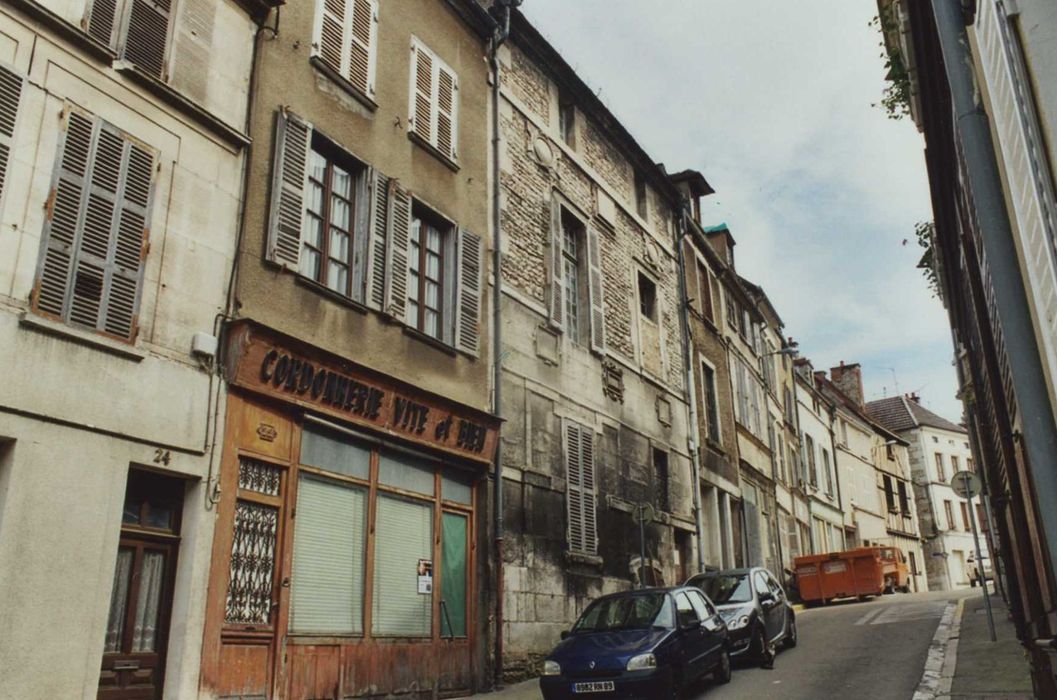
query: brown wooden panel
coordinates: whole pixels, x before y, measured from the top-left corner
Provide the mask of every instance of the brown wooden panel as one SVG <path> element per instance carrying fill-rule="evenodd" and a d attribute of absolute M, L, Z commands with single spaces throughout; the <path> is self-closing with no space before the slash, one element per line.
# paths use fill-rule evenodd
<path fill-rule="evenodd" d="M 341 673 L 341 646 L 303 645 L 290 645 L 289 650 L 289 675 L 290 681 L 289 700 L 330 700 L 338 697 Z"/>
<path fill-rule="evenodd" d="M 244 640 L 236 643 L 222 642 L 219 657 L 219 676 L 216 688 L 218 695 L 268 695 L 271 675 L 270 666 L 270 645 L 248 645 Z"/>
<path fill-rule="evenodd" d="M 236 421 L 235 425 L 229 427 L 234 429 L 236 443 L 239 448 L 286 462 L 290 462 L 293 425 L 282 413 L 260 405 L 243 400 L 238 413 L 233 413 L 230 419 Z"/>

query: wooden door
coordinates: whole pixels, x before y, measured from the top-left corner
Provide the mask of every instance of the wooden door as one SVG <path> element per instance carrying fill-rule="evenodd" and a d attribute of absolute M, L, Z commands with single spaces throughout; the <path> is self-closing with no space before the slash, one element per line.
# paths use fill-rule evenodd
<path fill-rule="evenodd" d="M 178 480 L 132 470 L 126 491 L 122 531 L 116 560 L 98 691 L 98 700 L 156 700 L 161 697 L 164 676 L 165 656 L 178 544 L 178 523 L 184 485 Z"/>

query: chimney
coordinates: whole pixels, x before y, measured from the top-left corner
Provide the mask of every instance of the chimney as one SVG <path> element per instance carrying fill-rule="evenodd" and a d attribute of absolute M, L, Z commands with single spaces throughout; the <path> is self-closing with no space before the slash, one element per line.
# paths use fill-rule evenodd
<path fill-rule="evenodd" d="M 864 407 L 864 394 L 861 371 L 859 363 L 845 364 L 842 360 L 840 366 L 831 368 L 830 372 L 832 383 L 851 400 L 858 404 L 860 408 Z"/>
<path fill-rule="evenodd" d="M 920 397 L 916 392 L 905 395 L 908 400 L 920 405 Z"/>

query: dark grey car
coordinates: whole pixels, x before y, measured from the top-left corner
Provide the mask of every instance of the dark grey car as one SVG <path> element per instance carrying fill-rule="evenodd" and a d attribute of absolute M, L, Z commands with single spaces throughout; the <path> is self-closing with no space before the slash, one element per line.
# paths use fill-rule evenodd
<path fill-rule="evenodd" d="M 758 660 L 762 654 L 765 638 L 776 646 L 794 647 L 797 643 L 797 631 L 795 613 L 781 585 L 766 568 L 754 567 L 698 574 L 687 580 L 686 585 L 699 587 L 716 606 L 727 625 L 731 657 L 748 656 Z"/>

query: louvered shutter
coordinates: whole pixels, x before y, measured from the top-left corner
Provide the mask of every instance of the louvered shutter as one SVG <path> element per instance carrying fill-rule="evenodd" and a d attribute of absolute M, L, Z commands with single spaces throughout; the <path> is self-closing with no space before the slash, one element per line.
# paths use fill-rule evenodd
<path fill-rule="evenodd" d="M 2 205 L 5 183 L 9 166 L 21 96 L 24 81 L 21 76 L 5 68 L 0 65 L 0 205 Z"/>
<path fill-rule="evenodd" d="M 366 287 L 366 302 L 370 307 L 380 311 L 385 308 L 387 250 L 388 204 L 389 178 L 373 168 L 370 177 L 370 212 L 369 239 L 367 243 Z"/>
<path fill-rule="evenodd" d="M 411 75 L 410 88 L 411 92 L 410 107 L 410 130 L 429 143 L 434 143 L 432 118 L 434 111 L 433 86 L 433 57 L 427 49 L 413 41 L 411 49 Z"/>
<path fill-rule="evenodd" d="M 307 178 L 308 154 L 311 139 L 312 125 L 291 112 L 283 109 L 277 113 L 276 138 L 267 251 L 267 259 L 293 271 L 299 271 L 304 211 L 304 196 Z"/>
<path fill-rule="evenodd" d="M 119 24 L 117 15 L 118 7 L 118 0 L 93 0 L 86 23 L 87 34 L 109 47 L 113 48 L 115 44 L 115 27 Z"/>
<path fill-rule="evenodd" d="M 407 302 L 407 284 L 409 272 L 408 251 L 411 222 L 411 197 L 409 192 L 402 188 L 397 180 L 391 179 L 389 183 L 388 196 L 385 290 L 383 311 L 401 322 L 404 321 Z"/>
<path fill-rule="evenodd" d="M 571 551 L 584 551 L 583 497 L 582 486 L 582 473 L 580 439 L 580 426 L 570 422 L 565 425 L 565 442 L 564 447 L 566 467 L 567 489 L 567 526 L 568 546 Z"/>
<path fill-rule="evenodd" d="M 346 40 L 345 36 L 346 16 L 348 9 L 348 0 L 322 0 L 319 5 L 320 16 L 318 21 L 317 38 L 314 48 L 314 54 L 342 76 L 347 75 L 344 69 L 343 55 L 345 51 Z"/>
<path fill-rule="evenodd" d="M 599 354 L 605 354 L 605 322 L 604 295 L 600 241 L 598 230 L 593 227 L 588 227 L 586 236 L 587 238 L 589 282 L 588 286 L 590 313 L 590 346 L 592 351 Z"/>
<path fill-rule="evenodd" d="M 457 259 L 457 278 L 455 300 L 454 344 L 457 349 L 476 357 L 479 349 L 482 276 L 484 265 L 483 238 L 464 229 L 459 229 L 456 249 Z"/>
<path fill-rule="evenodd" d="M 165 58 L 171 0 L 128 0 L 128 12 L 125 22 L 124 40 L 121 54 L 123 59 L 136 65 L 146 72 L 158 78 L 162 78 Z"/>
<path fill-rule="evenodd" d="M 174 43 L 169 73 L 170 82 L 174 87 L 195 100 L 203 102 L 207 99 L 211 69 L 210 65 L 218 0 L 181 0 L 177 3 L 174 34 Z"/>
<path fill-rule="evenodd" d="M 698 275 L 698 268 L 696 254 L 693 246 L 690 241 L 689 237 L 683 239 L 683 268 L 685 273 L 686 293 L 689 300 L 689 307 L 700 312 L 703 310 L 702 295 Z"/>
<path fill-rule="evenodd" d="M 580 426 L 580 458 L 584 540 L 584 552 L 594 555 L 597 551 L 596 494 L 594 451 L 594 435 L 593 430 Z"/>
<path fill-rule="evenodd" d="M 549 304 L 549 322 L 552 327 L 559 330 L 564 329 L 564 310 L 563 259 L 563 240 L 561 216 L 561 206 L 557 198 L 552 195 L 551 204 L 550 258 L 550 274 L 548 300 Z"/>
<path fill-rule="evenodd" d="M 456 157 L 458 94 L 458 80 L 456 75 L 444 66 L 437 66 L 436 124 L 436 139 L 434 144 L 440 152 L 454 161 Z"/>
<path fill-rule="evenodd" d="M 60 155 L 45 230 L 35 300 L 37 310 L 126 340 L 135 338 L 138 308 L 149 227 L 155 169 L 155 154 L 133 141 L 108 124 L 75 111 L 70 113 Z"/>
<path fill-rule="evenodd" d="M 373 96 L 375 91 L 375 45 L 377 33 L 378 10 L 376 0 L 350 0 L 352 7 L 351 25 L 347 44 L 349 57 L 346 75 L 350 82 L 358 89 L 369 96 Z"/>

